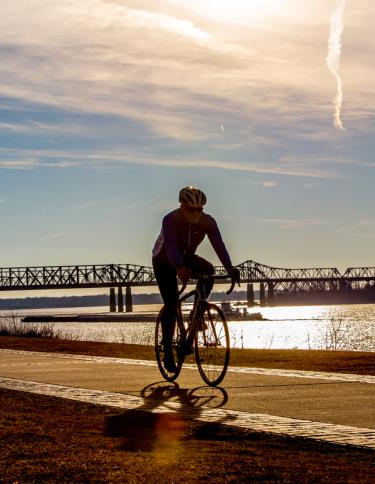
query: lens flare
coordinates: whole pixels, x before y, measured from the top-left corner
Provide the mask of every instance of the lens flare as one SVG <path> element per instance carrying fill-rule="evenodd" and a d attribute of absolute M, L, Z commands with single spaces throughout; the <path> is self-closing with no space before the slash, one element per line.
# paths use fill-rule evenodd
<path fill-rule="evenodd" d="M 339 73 L 341 53 L 342 49 L 342 35 L 344 28 L 344 12 L 346 4 L 346 0 L 338 0 L 336 7 L 331 16 L 330 23 L 330 33 L 328 41 L 328 54 L 326 59 L 328 67 L 330 71 L 336 79 L 337 87 L 337 94 L 334 101 L 335 112 L 334 113 L 334 126 L 339 129 L 344 129 L 341 118 L 341 111 L 343 100 L 343 90 L 341 77 Z"/>

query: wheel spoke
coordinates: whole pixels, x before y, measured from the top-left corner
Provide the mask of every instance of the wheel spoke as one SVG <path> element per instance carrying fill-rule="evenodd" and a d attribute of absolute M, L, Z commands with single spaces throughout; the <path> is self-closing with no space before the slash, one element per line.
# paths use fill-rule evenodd
<path fill-rule="evenodd" d="M 195 355 L 199 371 L 204 381 L 209 385 L 214 386 L 219 384 L 224 377 L 229 363 L 229 335 L 225 318 L 220 309 L 215 304 L 210 304 L 204 314 L 204 318 L 203 331 L 198 331 L 195 341 Z"/>
<path fill-rule="evenodd" d="M 165 350 L 164 346 L 161 319 L 163 308 L 162 308 L 157 319 L 155 331 L 155 348 L 156 358 L 160 372 L 164 379 L 168 381 L 174 381 L 178 376 L 181 370 L 182 365 L 183 361 L 183 356 L 180 350 L 182 341 L 181 340 L 182 336 L 181 335 L 180 326 L 178 322 L 176 322 L 175 328 L 172 341 L 172 351 L 177 370 L 175 372 L 171 372 L 166 369 L 164 364 Z"/>

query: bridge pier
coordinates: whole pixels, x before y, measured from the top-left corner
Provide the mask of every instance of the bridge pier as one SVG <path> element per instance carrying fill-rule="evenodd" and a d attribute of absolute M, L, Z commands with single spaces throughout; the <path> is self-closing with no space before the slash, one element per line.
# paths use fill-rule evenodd
<path fill-rule="evenodd" d="M 119 286 L 118 289 L 118 312 L 124 312 L 124 304 L 123 297 L 122 286 Z"/>
<path fill-rule="evenodd" d="M 274 284 L 272 282 L 268 282 L 268 291 L 267 300 L 268 304 L 272 305 L 273 300 L 274 296 Z"/>
<path fill-rule="evenodd" d="M 112 286 L 110 289 L 109 302 L 109 311 L 112 312 L 116 312 L 116 305 L 115 290 Z"/>
<path fill-rule="evenodd" d="M 345 279 L 341 279 L 339 282 L 339 291 L 342 292 L 348 291 L 351 287 L 350 286 L 350 282 L 346 281 Z"/>
<path fill-rule="evenodd" d="M 126 308 L 126 312 L 133 312 L 132 295 L 131 290 L 131 286 L 129 285 L 126 286 L 125 302 Z"/>
<path fill-rule="evenodd" d="M 264 282 L 260 282 L 259 294 L 260 306 L 265 306 L 266 302 L 265 287 Z"/>
<path fill-rule="evenodd" d="M 124 299 L 123 295 L 122 286 L 118 286 L 118 300 L 116 306 L 116 301 L 115 288 L 111 287 L 110 291 L 109 312 L 116 312 L 118 306 L 118 312 L 124 312 Z M 126 312 L 133 312 L 132 298 L 131 289 L 130 285 L 126 286 L 125 301 L 125 306 Z"/>
<path fill-rule="evenodd" d="M 248 283 L 247 286 L 247 307 L 253 307 L 254 305 L 254 296 L 253 283 Z"/>

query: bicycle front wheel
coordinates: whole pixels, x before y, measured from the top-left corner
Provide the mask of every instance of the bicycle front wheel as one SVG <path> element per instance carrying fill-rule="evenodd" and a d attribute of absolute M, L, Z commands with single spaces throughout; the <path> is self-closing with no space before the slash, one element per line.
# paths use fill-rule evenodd
<path fill-rule="evenodd" d="M 165 354 L 163 338 L 161 318 L 164 306 L 160 311 L 156 321 L 155 334 L 155 350 L 156 358 L 159 370 L 164 379 L 170 382 L 174 381 L 180 373 L 183 362 L 183 356 L 181 351 L 182 341 L 184 337 L 181 333 L 181 324 L 177 319 L 172 341 L 172 350 L 174 359 L 176 366 L 176 371 L 173 372 L 169 371 L 165 368 L 164 361 Z"/>
<path fill-rule="evenodd" d="M 208 304 L 204 311 L 202 320 L 198 326 L 197 332 L 195 336 L 195 357 L 199 372 L 204 381 L 210 386 L 217 386 L 224 378 L 229 364 L 230 352 L 230 344 L 228 326 L 224 315 L 219 307 L 214 304 Z"/>

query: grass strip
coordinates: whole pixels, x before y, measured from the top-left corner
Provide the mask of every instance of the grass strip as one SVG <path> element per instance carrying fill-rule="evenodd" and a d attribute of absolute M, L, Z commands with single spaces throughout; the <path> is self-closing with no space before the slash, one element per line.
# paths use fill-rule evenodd
<path fill-rule="evenodd" d="M 231 366 L 238 366 L 311 371 L 321 371 L 375 375 L 375 353 L 365 352 L 332 351 L 314 350 L 263 350 L 241 349 L 231 349 Z M 0 348 L 53 352 L 99 356 L 116 357 L 155 360 L 154 350 L 152 346 L 118 343 L 93 342 L 83 341 L 40 338 L 12 337 L 0 336 Z"/>

